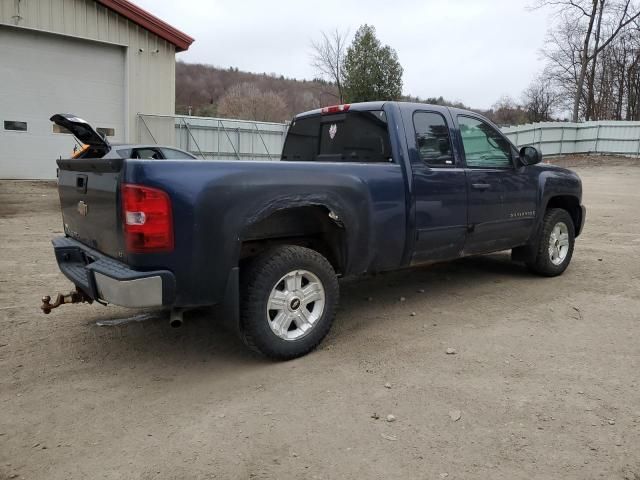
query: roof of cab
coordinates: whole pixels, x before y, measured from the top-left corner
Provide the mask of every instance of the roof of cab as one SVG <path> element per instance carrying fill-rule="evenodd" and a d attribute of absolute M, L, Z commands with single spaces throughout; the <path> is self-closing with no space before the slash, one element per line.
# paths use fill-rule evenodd
<path fill-rule="evenodd" d="M 357 111 L 382 110 L 385 104 L 395 104 L 402 110 L 408 109 L 412 110 L 423 109 L 427 109 L 435 111 L 445 111 L 450 108 L 446 106 L 412 102 L 390 101 L 374 101 L 370 102 L 363 102 L 348 104 L 349 108 L 348 111 Z M 318 108 L 310 111 L 305 112 L 295 115 L 294 120 L 310 116 L 318 115 L 322 114 L 322 108 Z"/>

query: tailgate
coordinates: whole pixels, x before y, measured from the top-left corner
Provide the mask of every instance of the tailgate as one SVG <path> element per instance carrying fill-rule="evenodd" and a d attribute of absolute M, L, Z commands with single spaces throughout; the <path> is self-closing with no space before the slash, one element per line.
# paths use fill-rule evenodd
<path fill-rule="evenodd" d="M 75 160 L 58 160 L 59 171 L 58 186 L 65 233 L 69 236 L 98 251 L 115 258 L 123 258 L 124 244 L 119 204 L 119 189 L 121 174 L 124 163 L 122 159 L 77 159 Z"/>

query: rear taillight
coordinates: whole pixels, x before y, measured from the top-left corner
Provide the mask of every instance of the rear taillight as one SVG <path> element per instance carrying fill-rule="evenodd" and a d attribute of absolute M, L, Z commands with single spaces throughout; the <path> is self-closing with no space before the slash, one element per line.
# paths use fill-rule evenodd
<path fill-rule="evenodd" d="M 164 191 L 154 188 L 139 185 L 126 184 L 122 185 L 122 206 L 126 250 L 131 253 L 165 252 L 173 250 L 174 244 L 172 213 L 170 198 Z"/>
<path fill-rule="evenodd" d="M 351 105 L 349 104 L 342 104 L 340 105 L 336 105 L 324 107 L 321 110 L 321 114 L 332 114 L 336 113 L 347 112 L 349 109 Z"/>

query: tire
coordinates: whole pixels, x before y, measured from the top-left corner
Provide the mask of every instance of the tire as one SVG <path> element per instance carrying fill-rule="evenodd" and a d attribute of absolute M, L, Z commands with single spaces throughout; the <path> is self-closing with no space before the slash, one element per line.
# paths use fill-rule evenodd
<path fill-rule="evenodd" d="M 567 210 L 554 208 L 548 210 L 545 214 L 541 231 L 536 242 L 533 246 L 535 257 L 526 264 L 531 271 L 539 275 L 550 277 L 557 276 L 563 273 L 568 266 L 571 260 L 574 248 L 575 238 L 575 229 L 573 221 Z"/>
<path fill-rule="evenodd" d="M 249 262 L 241 271 L 241 294 L 240 315 L 243 339 L 250 348 L 272 359 L 285 360 L 296 358 L 304 355 L 315 349 L 328 333 L 333 322 L 339 299 L 339 288 L 335 271 L 326 258 L 314 250 L 297 246 L 281 246 L 266 251 Z"/>

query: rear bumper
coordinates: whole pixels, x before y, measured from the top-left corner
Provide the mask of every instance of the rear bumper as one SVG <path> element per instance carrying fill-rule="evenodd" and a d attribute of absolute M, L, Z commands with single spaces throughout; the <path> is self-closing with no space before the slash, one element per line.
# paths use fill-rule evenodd
<path fill-rule="evenodd" d="M 58 237 L 52 241 L 57 262 L 62 273 L 80 289 L 92 299 L 127 307 L 145 307 L 168 306 L 173 304 L 175 297 L 176 283 L 173 273 L 165 270 L 149 271 L 137 271 L 124 264 L 104 255 L 77 241 L 67 237 Z"/>

